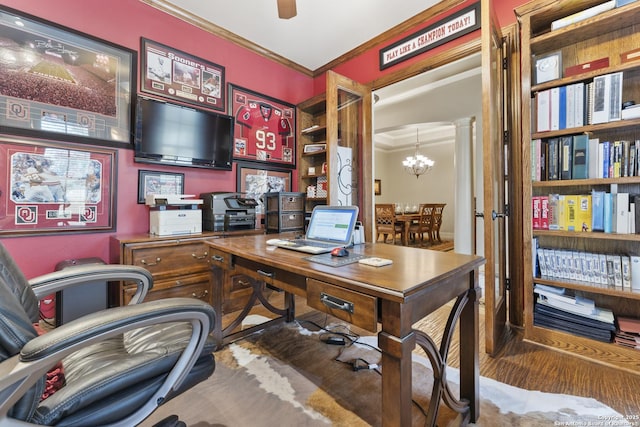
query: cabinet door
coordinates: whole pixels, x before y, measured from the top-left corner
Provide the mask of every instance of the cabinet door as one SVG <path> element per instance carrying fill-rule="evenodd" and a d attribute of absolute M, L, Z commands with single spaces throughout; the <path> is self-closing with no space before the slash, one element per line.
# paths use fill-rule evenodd
<path fill-rule="evenodd" d="M 500 337 L 504 336 L 507 308 L 506 283 L 507 274 L 506 249 L 507 206 L 505 189 L 506 179 L 505 162 L 507 146 L 504 142 L 505 126 L 504 114 L 505 108 L 505 72 L 503 68 L 503 60 L 506 56 L 501 31 L 493 13 L 495 0 L 483 0 L 481 14 L 482 18 L 482 33 L 483 115 L 484 212 L 484 248 L 487 261 L 485 268 L 485 304 L 486 352 L 493 356 L 501 346 Z"/>
<path fill-rule="evenodd" d="M 371 87 L 352 80 L 328 70 L 326 103 L 327 113 L 327 158 L 328 200 L 330 205 L 358 205 L 360 209 L 360 218 L 368 235 L 365 240 L 371 241 L 373 230 L 372 130 L 371 109 Z"/>

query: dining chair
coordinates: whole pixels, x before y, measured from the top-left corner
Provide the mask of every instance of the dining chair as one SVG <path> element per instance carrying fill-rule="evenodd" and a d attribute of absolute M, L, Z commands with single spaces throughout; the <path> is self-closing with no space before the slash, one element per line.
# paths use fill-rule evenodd
<path fill-rule="evenodd" d="M 420 215 L 418 220 L 410 225 L 409 230 L 410 235 L 415 237 L 420 236 L 420 246 L 423 246 L 425 239 L 425 234 L 429 241 L 432 241 L 432 233 L 434 222 L 433 217 L 434 209 L 435 205 L 431 204 L 421 204 L 419 208 L 419 213 Z"/>
<path fill-rule="evenodd" d="M 376 240 L 377 241 L 382 233 L 383 237 L 383 242 L 387 243 L 387 236 L 391 235 L 392 243 L 395 244 L 397 235 L 403 233 L 403 224 L 396 222 L 395 205 L 393 204 L 376 204 L 375 207 L 376 233 L 377 231 Z"/>
<path fill-rule="evenodd" d="M 434 204 L 433 221 L 433 225 L 431 235 L 433 241 L 437 240 L 438 242 L 442 242 L 440 235 L 440 229 L 442 222 L 442 216 L 444 208 L 447 205 L 444 203 L 440 204 Z"/>

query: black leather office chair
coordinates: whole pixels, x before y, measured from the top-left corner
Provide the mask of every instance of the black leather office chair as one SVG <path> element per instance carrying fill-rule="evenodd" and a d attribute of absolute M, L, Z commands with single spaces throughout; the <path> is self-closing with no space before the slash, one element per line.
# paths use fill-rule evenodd
<path fill-rule="evenodd" d="M 209 336 L 215 321 L 215 312 L 211 306 L 197 299 L 173 298 L 152 302 L 140 303 L 152 284 L 152 277 L 146 269 L 132 266 L 95 264 L 70 268 L 27 280 L 0 242 L 0 426 L 32 425 L 87 426 L 109 425 L 129 427 L 139 424 L 160 405 L 211 375 L 215 369 L 214 342 Z M 80 284 L 120 280 L 135 281 L 138 285 L 137 292 L 130 305 L 108 309 L 81 317 L 39 336 L 33 325 L 39 320 L 39 299 L 62 289 Z M 47 375 L 61 361 L 66 383 L 54 393 L 42 401 Z"/>

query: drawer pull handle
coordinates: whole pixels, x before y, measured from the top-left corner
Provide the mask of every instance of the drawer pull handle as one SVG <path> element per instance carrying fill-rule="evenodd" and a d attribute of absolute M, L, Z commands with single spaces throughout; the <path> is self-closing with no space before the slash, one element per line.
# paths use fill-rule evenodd
<path fill-rule="evenodd" d="M 153 266 L 157 265 L 161 262 L 161 258 L 159 257 L 158 256 L 155 260 L 155 262 L 149 263 L 144 259 L 141 260 L 141 264 L 148 266 Z"/>
<path fill-rule="evenodd" d="M 269 278 L 273 278 L 274 277 L 274 273 L 267 272 L 263 270 L 257 270 L 257 273 L 261 275 Z"/>
<path fill-rule="evenodd" d="M 213 254 L 212 259 L 217 262 L 222 262 L 224 261 L 224 257 L 223 257 L 219 255 L 214 255 Z"/>
<path fill-rule="evenodd" d="M 199 256 L 194 253 L 192 253 L 192 257 L 196 259 L 205 259 L 207 257 L 208 253 L 206 252 L 201 256 Z"/>
<path fill-rule="evenodd" d="M 206 298 L 208 295 L 208 290 L 204 290 L 204 292 L 199 295 L 198 295 L 194 292 L 193 291 L 192 296 L 193 298 L 202 299 Z"/>
<path fill-rule="evenodd" d="M 328 307 L 331 308 L 341 310 L 353 314 L 354 310 L 354 304 L 336 297 L 326 294 L 323 292 L 320 297 L 321 302 Z"/>

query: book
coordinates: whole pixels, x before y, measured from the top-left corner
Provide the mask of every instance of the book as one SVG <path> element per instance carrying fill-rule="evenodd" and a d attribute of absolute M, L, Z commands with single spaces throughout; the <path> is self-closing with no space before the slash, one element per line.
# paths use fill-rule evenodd
<path fill-rule="evenodd" d="M 599 138 L 588 138 L 588 156 L 587 163 L 588 161 L 587 174 L 587 178 L 598 178 L 602 177 L 598 175 L 599 149 Z"/>
<path fill-rule="evenodd" d="M 565 204 L 564 208 L 565 218 L 565 230 L 570 231 L 580 231 L 581 228 L 579 223 L 577 222 L 578 214 L 577 215 L 578 207 L 578 195 L 565 195 L 564 198 Z"/>
<path fill-rule="evenodd" d="M 558 118 L 558 130 L 567 129 L 567 86 L 561 86 L 557 88 L 558 92 L 558 102 L 557 106 L 558 114 L 557 112 Z M 552 97 L 554 93 L 552 90 Z M 553 103 L 552 106 L 553 109 Z"/>
<path fill-rule="evenodd" d="M 608 97 L 609 105 L 608 109 L 609 114 L 608 121 L 614 121 L 621 120 L 622 102 L 623 76 L 623 72 L 618 72 L 610 74 L 609 82 L 610 80 L 609 99 Z"/>
<path fill-rule="evenodd" d="M 540 196 L 540 229 L 547 230 L 549 229 L 549 200 L 548 196 Z"/>
<path fill-rule="evenodd" d="M 624 290 L 625 289 L 631 290 L 631 273 L 630 260 L 629 256 L 625 255 L 621 255 L 622 282 Z"/>
<path fill-rule="evenodd" d="M 586 179 L 588 174 L 589 154 L 588 147 L 589 149 L 589 137 L 585 134 L 578 135 L 574 135 L 572 145 L 572 162 L 571 179 Z"/>
<path fill-rule="evenodd" d="M 557 194 L 550 194 L 548 199 L 549 201 L 549 230 L 565 230 L 564 197 L 563 195 Z"/>
<path fill-rule="evenodd" d="M 592 190 L 591 197 L 592 212 L 591 229 L 592 231 L 603 232 L 604 230 L 604 197 L 605 193 L 604 191 Z"/>
<path fill-rule="evenodd" d="M 580 127 L 584 126 L 585 122 L 585 85 L 583 82 L 575 83 L 575 92 L 574 90 L 575 100 L 574 104 L 575 112 L 575 126 Z"/>
<path fill-rule="evenodd" d="M 613 226 L 612 221 L 613 211 L 612 194 L 607 192 L 604 196 L 604 215 L 603 213 L 604 231 L 606 233 L 611 233 Z"/>
<path fill-rule="evenodd" d="M 610 92 L 611 88 L 611 74 L 606 74 L 594 77 L 593 82 L 594 87 L 593 92 L 592 113 L 591 111 L 592 117 L 591 124 L 607 123 L 609 120 Z"/>
<path fill-rule="evenodd" d="M 560 102 L 560 87 L 554 87 L 550 89 L 550 130 L 560 130 L 560 113 L 562 109 Z"/>
<path fill-rule="evenodd" d="M 604 141 L 600 143 L 599 158 L 601 160 L 601 164 L 598 165 L 602 170 L 602 174 L 597 177 L 602 178 L 606 178 L 610 177 L 609 172 L 609 165 L 610 145 L 611 145 L 610 141 Z"/>
<path fill-rule="evenodd" d="M 539 196 L 533 196 L 532 199 L 532 226 L 533 230 L 540 229 L 540 225 L 541 201 Z"/>
<path fill-rule="evenodd" d="M 557 138 L 551 138 L 547 140 L 547 176 L 548 180 L 556 180 L 560 179 L 560 140 Z"/>
<path fill-rule="evenodd" d="M 580 231 L 585 232 L 592 231 L 592 195 L 577 195 L 576 218 L 576 231 Z"/>
<path fill-rule="evenodd" d="M 628 234 L 629 232 L 628 226 L 629 204 L 629 193 L 621 192 L 623 193 L 616 193 L 614 198 L 612 197 L 614 201 L 615 215 L 615 220 L 613 220 L 615 227 L 612 231 L 619 234 Z"/>
<path fill-rule="evenodd" d="M 631 281 L 631 290 L 640 290 L 640 256 L 634 255 L 630 255 Z"/>
<path fill-rule="evenodd" d="M 536 93 L 536 97 L 537 103 L 536 107 L 537 115 L 537 132 L 543 132 L 551 130 L 551 90 L 547 89 Z"/>
<path fill-rule="evenodd" d="M 616 0 L 611 0 L 606 2 L 581 11 L 575 13 L 565 17 L 555 20 L 551 24 L 551 30 L 553 31 L 584 20 L 597 15 L 601 13 L 605 12 L 614 8 L 616 4 Z"/>
<path fill-rule="evenodd" d="M 573 137 L 569 136 L 561 136 L 560 139 L 560 158 L 561 162 L 560 173 L 560 180 L 568 180 L 572 179 L 573 151 Z"/>

